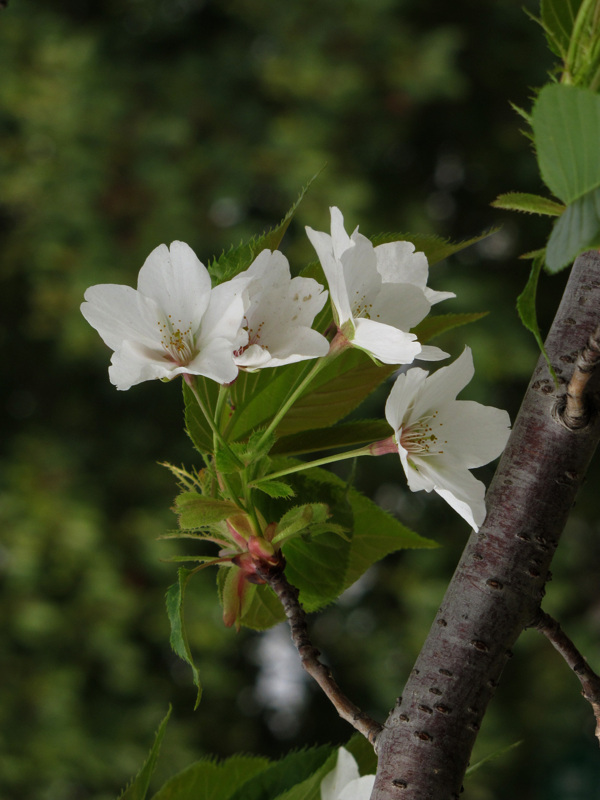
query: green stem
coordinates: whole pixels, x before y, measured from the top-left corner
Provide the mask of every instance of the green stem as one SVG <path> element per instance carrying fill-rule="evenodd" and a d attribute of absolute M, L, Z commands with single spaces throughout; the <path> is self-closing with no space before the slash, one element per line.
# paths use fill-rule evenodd
<path fill-rule="evenodd" d="M 565 64 L 566 69 L 573 80 L 577 71 L 577 66 L 576 61 L 581 48 L 581 39 L 584 27 L 588 21 L 590 13 L 590 9 L 598 3 L 598 0 L 583 0 L 576 17 L 571 36 Z"/>
<path fill-rule="evenodd" d="M 375 455 L 371 450 L 370 444 L 351 451 L 348 451 L 308 462 L 303 462 L 287 469 L 282 470 L 260 478 L 260 483 L 273 479 L 297 472 L 335 462 L 366 455 Z M 249 487 L 252 488 L 252 483 Z"/>

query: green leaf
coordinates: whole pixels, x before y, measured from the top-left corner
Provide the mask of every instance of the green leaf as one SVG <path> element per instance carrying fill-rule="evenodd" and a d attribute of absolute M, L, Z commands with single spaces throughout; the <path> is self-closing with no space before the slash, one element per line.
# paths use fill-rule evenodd
<path fill-rule="evenodd" d="M 171 779 L 153 796 L 152 800 L 227 800 L 242 786 L 254 776 L 267 769 L 271 765 L 267 759 L 256 756 L 234 756 L 220 763 L 209 760 L 204 760 L 196 762 Z"/>
<path fill-rule="evenodd" d="M 208 269 L 214 285 L 220 284 L 234 277 L 248 268 L 260 252 L 267 249 L 272 251 L 278 249 L 285 233 L 307 191 L 319 173 L 317 173 L 301 191 L 297 199 L 278 226 L 259 236 L 253 238 L 248 242 L 232 248 L 210 263 Z"/>
<path fill-rule="evenodd" d="M 242 513 L 236 505 L 229 501 L 207 497 L 194 492 L 184 492 L 175 499 L 175 510 L 178 515 L 180 527 L 187 530 L 191 530 L 207 526 L 226 519 L 231 516 Z"/>
<path fill-rule="evenodd" d="M 215 454 L 215 466 L 218 472 L 224 475 L 231 474 L 238 472 L 243 469 L 244 465 L 242 458 L 244 447 L 243 443 L 230 443 L 228 447 L 217 447 Z"/>
<path fill-rule="evenodd" d="M 295 455 L 310 453 L 373 442 L 386 438 L 390 435 L 390 425 L 384 420 L 363 420 L 343 423 L 328 428 L 304 431 L 283 437 L 277 441 L 272 450 L 273 454 L 284 455 Z"/>
<path fill-rule="evenodd" d="M 534 336 L 539 348 L 545 359 L 555 382 L 557 382 L 557 378 L 546 351 L 544 345 L 538 326 L 536 310 L 536 294 L 539 277 L 544 261 L 544 254 L 543 252 L 533 260 L 531 272 L 527 283 L 523 291 L 517 299 L 517 309 L 521 320 L 523 324 Z"/>
<path fill-rule="evenodd" d="M 582 0 L 541 0 L 541 23 L 545 31 L 551 50 L 565 60 L 568 50 L 576 16 Z"/>
<path fill-rule="evenodd" d="M 285 614 L 282 606 L 279 600 L 270 588 L 264 584 L 254 587 L 256 590 L 250 599 L 247 606 L 243 611 L 241 621 L 244 626 L 254 630 L 265 630 L 285 620 Z"/>
<path fill-rule="evenodd" d="M 456 243 L 431 234 L 390 233 L 380 234 L 370 239 L 375 246 L 396 241 L 408 241 L 414 244 L 416 252 L 424 252 L 430 266 L 434 265 L 486 238 L 497 232 L 500 228 L 492 228 L 474 237 Z"/>
<path fill-rule="evenodd" d="M 461 313 L 455 314 L 433 315 L 427 317 L 419 323 L 413 331 L 420 342 L 425 343 L 437 336 L 449 330 L 475 322 L 487 316 L 488 312 L 476 312 L 472 313 Z"/>
<path fill-rule="evenodd" d="M 295 493 L 291 486 L 284 481 L 278 480 L 267 480 L 269 481 L 255 482 L 252 487 L 265 493 L 273 498 L 289 498 L 294 497 Z"/>
<path fill-rule="evenodd" d="M 169 705 L 169 710 L 159 726 L 151 749 L 147 759 L 136 777 L 120 795 L 119 800 L 145 800 L 148 790 L 151 778 L 156 765 L 169 718 L 171 714 L 172 709 Z"/>
<path fill-rule="evenodd" d="M 293 787 L 307 779 L 320 769 L 329 758 L 333 749 L 329 744 L 318 747 L 291 753 L 250 779 L 234 792 L 228 800 L 272 800 Z"/>
<path fill-rule="evenodd" d="M 480 768 L 480 767 L 489 762 L 505 755 L 520 745 L 523 741 L 518 741 L 485 757 L 469 767 L 466 771 L 465 776 L 468 777 Z"/>
<path fill-rule="evenodd" d="M 600 140 L 600 96 L 589 89 L 561 84 L 551 84 L 544 87 L 539 94 L 532 111 L 532 124 L 539 165 L 543 180 L 553 193 L 566 204 L 572 203 L 600 186 L 600 149 L 597 144 Z"/>
<path fill-rule="evenodd" d="M 276 543 L 299 534 L 308 529 L 311 525 L 325 522 L 329 516 L 328 506 L 323 503 L 310 503 L 303 505 L 294 507 L 285 513 L 277 525 L 272 541 L 272 543 Z"/>
<path fill-rule="evenodd" d="M 492 207 L 508 210 L 550 216 L 559 216 L 565 211 L 565 206 L 545 197 L 533 194 L 525 193 L 512 192 L 500 195 L 491 203 Z"/>
<path fill-rule="evenodd" d="M 334 750 L 320 768 L 305 780 L 290 789 L 284 793 L 277 796 L 274 800 L 321 800 L 320 786 L 324 777 L 335 768 L 337 760 L 337 750 Z"/>
<path fill-rule="evenodd" d="M 555 273 L 570 265 L 578 255 L 588 250 L 600 247 L 600 187 L 580 198 L 567 207 L 566 211 L 556 223 L 549 238 L 546 253 L 546 266 L 549 272 Z"/>
<path fill-rule="evenodd" d="M 189 646 L 185 626 L 183 607 L 185 589 L 190 577 L 196 570 L 191 570 L 181 567 L 178 571 L 178 582 L 170 587 L 166 596 L 166 602 L 167 612 L 171 628 L 170 643 L 174 652 L 191 667 L 192 671 L 194 684 L 197 688 L 197 695 L 194 708 L 198 707 L 202 694 L 202 690 L 198 671 L 194 663 Z"/>

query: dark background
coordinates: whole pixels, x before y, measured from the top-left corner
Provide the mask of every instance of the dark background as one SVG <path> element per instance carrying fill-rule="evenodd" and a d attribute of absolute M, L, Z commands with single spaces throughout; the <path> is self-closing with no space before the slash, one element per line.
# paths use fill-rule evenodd
<path fill-rule="evenodd" d="M 500 233 L 432 270 L 431 286 L 458 292 L 443 311 L 492 311 L 484 321 L 436 341 L 456 357 L 467 341 L 473 348 L 478 378 L 464 395 L 515 412 L 537 356 L 534 341 L 518 324 L 514 305 L 529 270 L 518 254 L 544 245 L 548 222 L 498 213 L 488 206 L 497 194 L 511 190 L 543 192 L 529 142 L 519 131 L 524 124 L 508 103 L 526 107 L 554 64 L 540 28 L 524 14 L 521 0 L 222 0 L 13 0 L 0 15 L 0 335 L 4 365 L 0 389 L 0 595 L 0 797 L 4 800 L 110 800 L 136 771 L 170 702 L 175 706 L 156 779 L 161 780 L 204 754 L 226 756 L 240 750 L 277 757 L 291 747 L 347 739 L 350 731 L 299 673 L 283 628 L 263 636 L 223 628 L 212 573 L 202 573 L 191 589 L 186 614 L 206 693 L 197 713 L 189 671 L 170 652 L 163 597 L 176 569 L 163 561 L 173 549 L 155 538 L 173 526 L 174 478 L 156 462 L 193 463 L 194 455 L 182 429 L 180 384 L 147 383 L 120 394 L 107 380 L 109 352 L 78 312 L 85 287 L 100 282 L 133 283 L 147 253 L 162 241 L 186 240 L 205 263 L 215 254 L 278 222 L 306 182 L 326 164 L 298 212 L 282 248 L 298 268 L 313 256 L 302 226 L 328 229 L 330 204 L 342 208 L 349 230 L 430 232 L 460 240 L 501 223 Z M 387 456 L 358 471 L 358 485 L 416 530 L 439 541 L 442 549 L 390 556 L 312 624 L 315 639 L 353 699 L 382 720 L 401 690 L 469 531 L 437 497 L 407 493 L 398 460 Z M 579 684 L 542 638 L 528 631 L 519 642 L 484 725 L 473 761 L 522 742 L 469 779 L 466 795 L 474 799 L 593 800 L 600 797 L 600 769 L 591 712 L 579 695 Z M 545 607 L 559 616 L 593 664 L 600 664 L 599 536 L 596 472 L 591 473 L 557 557 Z M 565 283 L 563 276 L 540 281 L 540 320 L 546 329 Z M 371 399 L 366 414 L 381 411 L 385 390 Z"/>

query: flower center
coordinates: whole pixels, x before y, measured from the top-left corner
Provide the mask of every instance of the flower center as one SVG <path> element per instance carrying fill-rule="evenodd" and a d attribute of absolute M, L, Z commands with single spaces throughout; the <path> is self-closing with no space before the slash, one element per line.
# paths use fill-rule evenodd
<path fill-rule="evenodd" d="M 367 303 L 366 295 L 362 295 L 356 290 L 352 306 L 352 312 L 353 318 L 362 318 L 371 319 L 372 303 Z"/>
<path fill-rule="evenodd" d="M 181 319 L 174 325 L 170 314 L 166 322 L 158 322 L 162 346 L 166 352 L 168 359 L 182 366 L 187 365 L 195 357 L 195 345 L 191 325 L 184 329 Z"/>
<path fill-rule="evenodd" d="M 233 352 L 234 357 L 239 357 L 252 345 L 257 345 L 267 350 L 267 346 L 261 343 L 260 338 L 261 340 L 262 329 L 265 324 L 264 320 L 259 323 L 256 329 L 252 328 L 246 316 L 244 316 L 241 327 L 248 332 L 248 343 Z"/>
<path fill-rule="evenodd" d="M 435 419 L 439 413 L 435 410 L 432 414 L 424 416 L 412 425 L 401 430 L 400 437 L 400 444 L 409 454 L 418 456 L 439 455 L 443 454 L 443 445 L 447 444 L 447 440 L 441 440 L 434 430 Z M 437 423 L 438 435 L 443 423 Z"/>

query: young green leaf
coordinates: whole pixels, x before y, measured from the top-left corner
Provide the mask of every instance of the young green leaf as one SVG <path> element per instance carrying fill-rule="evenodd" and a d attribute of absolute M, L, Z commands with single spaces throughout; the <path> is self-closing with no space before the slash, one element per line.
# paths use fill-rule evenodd
<path fill-rule="evenodd" d="M 234 792 L 255 776 L 269 768 L 271 762 L 267 759 L 256 756 L 241 756 L 237 755 L 219 763 L 212 760 L 203 760 L 196 762 L 166 782 L 160 790 L 153 796 L 152 800 L 228 800 Z"/>
<path fill-rule="evenodd" d="M 277 525 L 274 536 L 271 541 L 275 544 L 304 532 L 308 530 L 311 525 L 325 522 L 329 516 L 329 511 L 327 506 L 323 503 L 310 503 L 303 505 L 294 507 L 285 513 Z"/>
<path fill-rule="evenodd" d="M 567 205 L 600 187 L 600 149 L 598 145 L 600 138 L 600 95 L 588 89 L 562 84 L 549 84 L 541 90 L 534 105 L 532 115 L 532 125 L 539 166 L 543 180 L 552 192 Z"/>
<path fill-rule="evenodd" d="M 455 242 L 430 234 L 390 233 L 380 234 L 371 238 L 373 245 L 377 246 L 381 244 L 397 241 L 408 241 L 415 245 L 415 252 L 424 252 L 430 267 L 498 232 L 499 228 L 492 228 L 470 239 L 459 242 Z"/>
<path fill-rule="evenodd" d="M 198 707 L 202 694 L 202 690 L 198 671 L 194 663 L 189 646 L 185 626 L 183 607 L 185 589 L 191 576 L 197 569 L 191 570 L 181 567 L 178 571 L 178 582 L 170 587 L 166 596 L 166 602 L 167 612 L 171 628 L 170 644 L 174 652 L 191 667 L 192 671 L 194 684 L 197 688 L 197 695 L 194 708 Z"/>
<path fill-rule="evenodd" d="M 600 248 L 600 187 L 586 194 L 568 206 L 565 212 L 556 223 L 549 238 L 546 250 L 546 267 L 550 273 L 555 273 L 570 265 L 578 255 L 587 250 Z"/>
<path fill-rule="evenodd" d="M 278 249 L 285 233 L 300 204 L 313 181 L 318 177 L 318 172 L 302 189 L 297 199 L 278 226 L 258 236 L 254 237 L 249 241 L 221 254 L 219 258 L 214 260 L 207 266 L 214 285 L 219 284 L 231 279 L 241 272 L 247 269 L 261 251 L 267 249 L 272 251 Z"/>
<path fill-rule="evenodd" d="M 276 442 L 272 450 L 273 455 L 296 455 L 310 453 L 379 441 L 389 436 L 389 424 L 384 420 L 362 420 L 343 423 L 328 428 L 304 431 L 283 437 Z"/>
<path fill-rule="evenodd" d="M 234 792 L 227 800 L 265 800 L 278 797 L 283 793 L 312 776 L 327 761 L 334 749 L 330 744 L 296 752 L 292 752 L 251 778 Z"/>
<path fill-rule="evenodd" d="M 545 31 L 550 49 L 564 61 L 567 55 L 576 16 L 582 0 L 541 0 L 541 18 L 540 22 Z"/>
<path fill-rule="evenodd" d="M 334 750 L 320 768 L 309 777 L 300 783 L 291 788 L 287 791 L 277 796 L 274 800 L 321 800 L 321 793 L 320 788 L 323 778 L 334 769 L 337 762 L 337 750 Z"/>
<path fill-rule="evenodd" d="M 557 378 L 546 351 L 544 345 L 538 326 L 536 310 L 536 294 L 539 277 L 544 261 L 544 252 L 533 259 L 531 272 L 527 283 L 523 291 L 517 299 L 517 309 L 521 320 L 524 326 L 533 334 L 544 357 L 555 382 L 557 382 Z"/>
<path fill-rule="evenodd" d="M 175 500 L 175 510 L 178 516 L 179 524 L 182 529 L 191 530 L 207 526 L 226 519 L 231 516 L 241 513 L 239 508 L 232 502 L 225 500 L 221 500 L 201 495 L 196 492 L 182 492 Z"/>
<path fill-rule="evenodd" d="M 550 216 L 560 216 L 565 210 L 565 206 L 548 198 L 533 194 L 525 193 L 512 192 L 499 195 L 491 204 L 493 207 L 501 209 Z"/>
<path fill-rule="evenodd" d="M 211 453 L 213 449 L 213 434 L 210 426 L 200 408 L 192 391 L 185 381 L 182 381 L 185 413 L 185 424 L 186 430 L 196 449 L 202 454 Z M 197 389 L 207 408 L 212 414 L 215 410 L 218 394 L 218 384 L 200 376 L 196 382 Z"/>
<path fill-rule="evenodd" d="M 294 497 L 295 493 L 291 486 L 284 481 L 278 480 L 270 480 L 266 481 L 262 481 L 254 482 L 253 488 L 265 493 L 273 498 L 289 498 Z"/>
<path fill-rule="evenodd" d="M 487 316 L 488 312 L 475 312 L 471 313 L 446 314 L 442 315 L 431 315 L 427 317 L 420 323 L 416 327 L 413 331 L 417 336 L 420 342 L 425 343 L 437 336 L 449 330 L 475 322 Z"/>
<path fill-rule="evenodd" d="M 151 749 L 147 759 L 139 772 L 135 778 L 121 794 L 118 800 L 145 800 L 148 790 L 151 778 L 156 765 L 169 718 L 171 714 L 172 709 L 169 705 L 169 710 L 163 719 L 158 729 Z"/>

